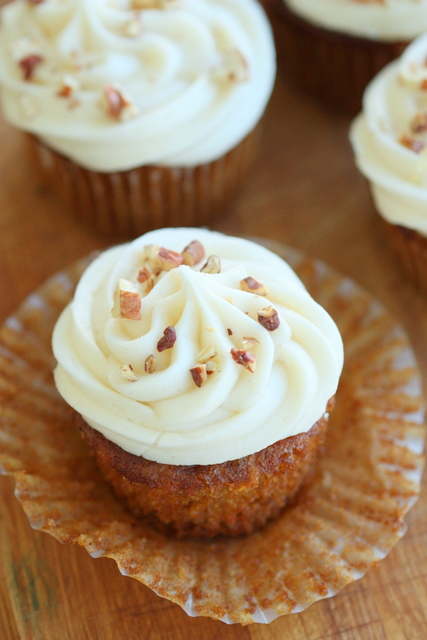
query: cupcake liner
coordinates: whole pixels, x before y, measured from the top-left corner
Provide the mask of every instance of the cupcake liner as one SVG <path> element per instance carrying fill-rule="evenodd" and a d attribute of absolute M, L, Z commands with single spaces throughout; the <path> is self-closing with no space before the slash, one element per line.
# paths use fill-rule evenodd
<path fill-rule="evenodd" d="M 0 331 L 0 411 L 1 471 L 15 477 L 16 495 L 33 527 L 47 532 L 62 542 L 78 543 L 94 557 L 107 556 L 115 560 L 122 574 L 135 578 L 160 595 L 180 605 L 190 615 L 208 616 L 229 623 L 269 622 L 278 616 L 301 611 L 315 601 L 334 595 L 383 559 L 406 531 L 404 516 L 417 499 L 423 465 L 424 425 L 420 378 L 413 353 L 403 331 L 381 305 L 349 279 L 341 277 L 324 264 L 279 244 L 265 243 L 290 263 L 316 300 L 326 308 L 338 324 L 344 339 L 346 361 L 327 435 L 325 451 L 310 481 L 280 517 L 262 530 L 238 539 L 178 540 L 164 536 L 143 520 L 132 518 L 102 478 L 94 460 L 74 426 L 74 413 L 60 398 L 53 385 L 50 337 L 56 318 L 73 293 L 77 280 L 88 261 L 81 261 L 53 277 L 25 300 Z"/>
<path fill-rule="evenodd" d="M 402 226 L 389 223 L 382 218 L 388 239 L 405 274 L 423 293 L 427 294 L 427 238 L 416 231 Z"/>
<path fill-rule="evenodd" d="M 273 25 L 279 58 L 284 72 L 294 84 L 323 103 L 342 112 L 355 115 L 361 110 L 363 92 L 370 80 L 387 64 L 400 55 L 409 42 L 385 42 L 343 34 L 318 27 L 300 18 L 287 8 L 282 0 L 265 0 Z"/>
<path fill-rule="evenodd" d="M 153 228 L 180 226 L 198 226 L 206 224 L 230 205 L 254 160 L 258 149 L 261 129 L 259 125 L 239 144 L 225 155 L 210 163 L 188 168 L 175 167 L 145 166 L 122 172 L 103 173 L 86 169 L 77 165 L 59 153 L 53 150 L 30 133 L 27 137 L 43 180 L 59 195 L 66 198 L 78 219 L 103 235 L 125 238 L 136 237 Z"/>

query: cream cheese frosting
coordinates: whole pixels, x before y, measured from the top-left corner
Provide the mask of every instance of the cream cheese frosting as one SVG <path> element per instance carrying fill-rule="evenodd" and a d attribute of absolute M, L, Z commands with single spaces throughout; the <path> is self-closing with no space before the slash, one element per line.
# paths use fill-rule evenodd
<path fill-rule="evenodd" d="M 427 36 L 423 35 L 414 41 L 405 51 L 401 58 L 387 66 L 369 85 L 364 96 L 362 112 L 354 122 L 349 133 L 355 154 L 357 166 L 369 181 L 377 209 L 388 222 L 405 226 L 427 236 L 427 67 L 425 63 L 427 56 Z"/>
<path fill-rule="evenodd" d="M 282 1 L 297 15 L 314 24 L 323 28 L 355 36 L 384 41 L 410 41 L 427 30 L 427 0 L 286 0 Z"/>
<path fill-rule="evenodd" d="M 54 329 L 53 348 L 57 363 L 55 381 L 60 394 L 88 423 L 126 451 L 161 463 L 186 465 L 220 463 L 252 454 L 284 438 L 308 431 L 325 412 L 328 400 L 335 394 L 343 362 L 343 347 L 339 331 L 328 313 L 313 300 L 288 264 L 267 249 L 252 242 L 201 229 L 181 228 L 150 232 L 130 243 L 107 250 L 88 267 L 78 284 L 73 301 L 63 312 Z M 183 249 L 194 242 L 204 248 L 204 257 L 198 256 L 195 265 L 179 264 Z"/>
<path fill-rule="evenodd" d="M 4 114 L 7 120 L 18 128 L 33 133 L 49 146 L 86 168 L 105 172 L 128 169 L 147 164 L 170 166 L 194 166 L 215 160 L 233 148 L 254 128 L 264 111 L 273 87 L 275 75 L 275 50 L 269 23 L 257 0 L 43 0 L 39 2 L 16 0 L 2 8 L 0 15 L 0 81 Z"/>

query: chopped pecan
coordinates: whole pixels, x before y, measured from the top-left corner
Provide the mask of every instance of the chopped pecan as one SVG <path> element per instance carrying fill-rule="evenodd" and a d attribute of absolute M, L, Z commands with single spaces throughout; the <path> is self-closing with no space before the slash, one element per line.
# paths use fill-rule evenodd
<path fill-rule="evenodd" d="M 207 260 L 207 261 L 203 267 L 201 268 L 201 272 L 209 274 L 216 274 L 220 273 L 221 269 L 221 265 L 220 260 L 217 255 L 210 255 Z"/>
<path fill-rule="evenodd" d="M 110 85 L 105 85 L 103 91 L 104 102 L 107 114 L 112 118 L 119 121 L 123 121 L 136 116 L 139 112 L 137 107 L 124 90 L 116 86 Z"/>
<path fill-rule="evenodd" d="M 206 363 L 206 371 L 207 375 L 212 375 L 217 369 L 217 364 L 213 361 L 211 360 Z"/>
<path fill-rule="evenodd" d="M 151 272 L 148 268 L 144 267 L 140 269 L 138 273 L 137 280 L 139 283 L 143 283 L 150 279 L 152 277 L 152 273 Z"/>
<path fill-rule="evenodd" d="M 191 374 L 194 382 L 199 389 L 206 381 L 207 379 L 207 372 L 205 364 L 198 364 L 190 369 Z"/>
<path fill-rule="evenodd" d="M 79 83 L 76 78 L 69 74 L 63 77 L 61 86 L 57 93 L 58 96 L 67 98 L 72 96 L 79 88 Z"/>
<path fill-rule="evenodd" d="M 113 318 L 124 318 L 132 320 L 140 320 L 141 316 L 140 312 L 141 306 L 141 299 L 138 292 L 133 283 L 125 279 L 120 279 L 114 295 L 114 305 L 112 311 Z"/>
<path fill-rule="evenodd" d="M 243 346 L 248 349 L 252 348 L 254 345 L 259 344 L 259 342 L 256 338 L 250 337 L 243 337 L 242 342 Z"/>
<path fill-rule="evenodd" d="M 138 380 L 138 378 L 135 374 L 133 370 L 133 367 L 129 364 L 125 364 L 120 367 L 120 372 L 123 377 L 132 382 L 134 382 Z"/>
<path fill-rule="evenodd" d="M 261 325 L 269 331 L 274 331 L 279 327 L 280 323 L 280 319 L 277 310 L 270 306 L 257 311 L 258 320 Z"/>
<path fill-rule="evenodd" d="M 197 356 L 196 359 L 198 363 L 206 363 L 217 355 L 217 353 L 216 349 L 214 345 L 210 345 L 210 346 L 200 351 Z"/>
<path fill-rule="evenodd" d="M 265 296 L 268 295 L 268 290 L 266 286 L 251 277 L 247 277 L 240 281 L 240 286 L 243 291 L 254 293 L 261 296 Z"/>
<path fill-rule="evenodd" d="M 18 64 L 22 71 L 24 80 L 30 81 L 36 68 L 43 61 L 43 57 L 39 54 L 30 54 L 25 57 L 19 60 Z"/>
<path fill-rule="evenodd" d="M 183 264 L 184 260 L 181 254 L 167 249 L 162 247 L 155 247 L 151 253 L 150 261 L 154 272 L 158 274 L 162 271 L 168 271 L 174 268 L 176 268 Z"/>
<path fill-rule="evenodd" d="M 417 140 L 405 134 L 400 137 L 399 141 L 402 145 L 416 153 L 420 153 L 424 148 L 425 147 L 425 143 L 423 141 Z"/>
<path fill-rule="evenodd" d="M 233 333 L 231 329 L 229 328 L 227 328 L 227 333 L 229 336 L 233 335 Z"/>
<path fill-rule="evenodd" d="M 174 326 L 168 326 L 163 333 L 163 337 L 158 341 L 157 346 L 157 351 L 162 352 L 173 347 L 176 341 L 176 332 Z"/>
<path fill-rule="evenodd" d="M 222 65 L 213 71 L 213 79 L 222 82 L 231 82 L 238 83 L 247 81 L 249 78 L 249 67 L 246 59 L 239 49 L 233 48 L 226 53 L 223 58 Z"/>
<path fill-rule="evenodd" d="M 156 365 L 156 361 L 155 357 L 151 353 L 146 359 L 144 365 L 144 369 L 146 373 L 151 374 L 155 372 Z"/>
<path fill-rule="evenodd" d="M 185 265 L 192 266 L 197 264 L 202 261 L 205 256 L 205 252 L 203 246 L 199 241 L 195 240 L 188 245 L 184 248 L 182 254 L 183 260 Z"/>
<path fill-rule="evenodd" d="M 232 348 L 230 352 L 233 359 L 236 363 L 243 366 L 252 373 L 255 371 L 256 363 L 257 356 L 253 354 L 246 350 L 239 350 Z"/>
<path fill-rule="evenodd" d="M 411 130 L 414 134 L 421 133 L 427 131 L 427 111 L 421 111 L 416 113 L 412 120 L 410 124 Z"/>

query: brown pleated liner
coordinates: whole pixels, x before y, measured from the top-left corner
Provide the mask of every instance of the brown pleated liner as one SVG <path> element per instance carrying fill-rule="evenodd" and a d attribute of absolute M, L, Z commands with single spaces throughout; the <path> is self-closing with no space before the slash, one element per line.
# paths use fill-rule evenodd
<path fill-rule="evenodd" d="M 298 87 L 326 105 L 349 115 L 355 115 L 361 110 L 363 93 L 370 80 L 387 64 L 401 55 L 408 42 L 386 42 L 348 35 L 318 27 L 299 17 L 286 7 L 283 0 L 264 0 L 273 25 L 280 66 L 283 73 Z"/>
<path fill-rule="evenodd" d="M 382 218 L 388 239 L 405 274 L 424 294 L 427 294 L 427 237 L 422 235 L 416 231 L 402 226 L 389 223 Z"/>
<path fill-rule="evenodd" d="M 85 169 L 48 147 L 35 136 L 28 136 L 41 177 L 53 191 L 66 200 L 77 219 L 103 235 L 124 238 L 138 237 L 150 229 L 164 227 L 205 225 L 230 206 L 255 159 L 259 144 L 261 125 L 259 124 L 248 136 L 227 154 L 212 162 L 194 167 L 183 168 L 177 167 L 145 166 L 122 172 L 104 173 Z"/>
<path fill-rule="evenodd" d="M 314 602 L 333 595 L 358 578 L 384 558 L 405 532 L 404 516 L 417 499 L 423 465 L 424 417 L 419 370 L 405 334 L 385 309 L 352 281 L 337 274 L 324 264 L 280 245 L 265 243 L 291 264 L 315 298 L 330 312 L 338 324 L 345 343 L 346 362 L 331 416 L 324 454 L 306 487 L 299 493 L 295 503 L 264 529 L 241 539 L 175 540 L 155 531 L 148 523 L 130 516 L 99 473 L 94 459 L 74 426 L 74 413 L 59 397 L 52 381 L 53 358 L 50 345 L 52 328 L 61 309 L 71 297 L 78 279 L 87 262 L 80 262 L 53 277 L 25 300 L 0 331 L 0 470 L 15 477 L 16 495 L 33 527 L 47 532 L 62 542 L 82 545 L 93 557 L 106 556 L 115 560 L 122 574 L 135 578 L 160 595 L 180 605 L 190 615 L 200 615 L 235 623 L 268 622 L 281 615 L 301 611 Z"/>

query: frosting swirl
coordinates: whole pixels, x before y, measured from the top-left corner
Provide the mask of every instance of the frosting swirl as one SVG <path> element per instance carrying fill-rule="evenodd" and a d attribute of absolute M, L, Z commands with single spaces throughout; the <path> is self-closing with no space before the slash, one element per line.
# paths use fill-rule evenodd
<path fill-rule="evenodd" d="M 282 0 L 296 14 L 310 22 L 327 29 L 355 36 L 365 37 L 370 39 L 388 41 L 409 41 L 427 30 L 427 0 L 321 0 Z"/>
<path fill-rule="evenodd" d="M 43 0 L 37 3 L 26 0 L 16 0 L 1 10 L 0 33 L 0 81 L 5 117 L 17 127 L 35 134 L 48 145 L 86 168 L 102 171 L 125 170 L 146 164 L 173 166 L 193 166 L 217 159 L 234 147 L 254 128 L 264 110 L 273 86 L 275 73 L 275 54 L 271 30 L 263 10 L 255 0 L 89 0 Z"/>
<path fill-rule="evenodd" d="M 405 51 L 401 58 L 387 66 L 369 85 L 364 95 L 363 110 L 351 127 L 350 137 L 355 153 L 357 166 L 370 182 L 373 195 L 378 211 L 388 222 L 405 226 L 427 236 L 427 69 L 425 62 L 427 55 L 427 36 L 423 35 L 414 41 Z"/>
<path fill-rule="evenodd" d="M 89 424 L 125 450 L 158 462 L 173 464 L 213 464 L 239 458 L 258 451 L 279 440 L 309 430 L 324 413 L 328 400 L 335 394 L 343 360 L 342 342 L 337 327 L 325 310 L 313 300 L 289 266 L 275 254 L 249 241 L 199 229 L 165 229 L 149 233 L 130 243 L 110 249 L 97 258 L 84 273 L 76 290 L 73 302 L 65 309 L 57 323 L 53 337 L 53 350 L 58 363 L 54 379 L 62 396 Z M 192 267 L 184 264 L 159 271 L 158 250 L 146 246 L 167 248 L 166 259 L 173 259 L 196 238 L 205 248 L 205 257 Z M 218 256 L 206 270 L 203 265 L 209 255 Z M 204 377 L 202 383 L 192 370 L 202 367 Z M 147 286 L 149 271 L 155 284 Z M 118 309 L 126 297 L 126 309 Z M 136 302 L 128 304 L 127 296 Z"/>

